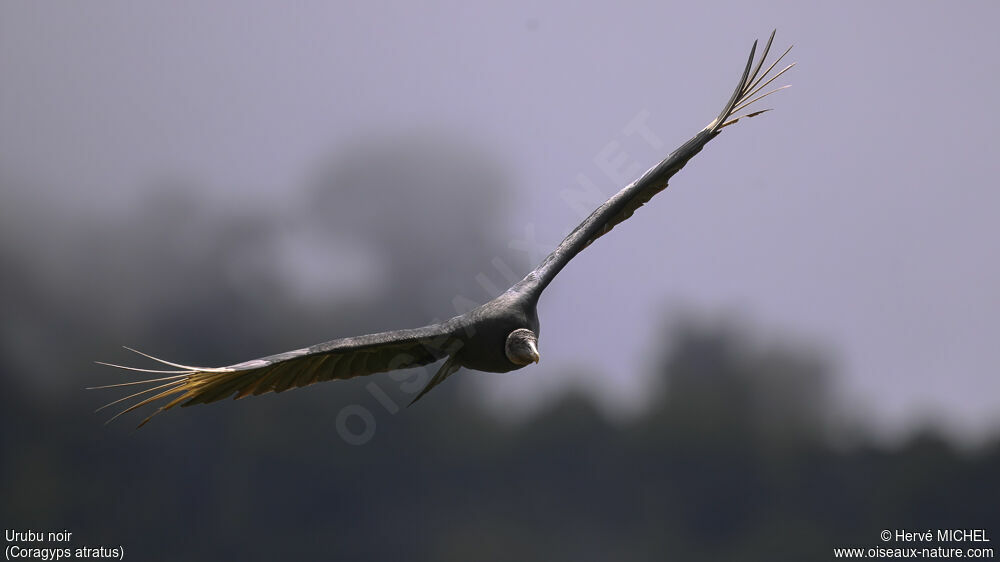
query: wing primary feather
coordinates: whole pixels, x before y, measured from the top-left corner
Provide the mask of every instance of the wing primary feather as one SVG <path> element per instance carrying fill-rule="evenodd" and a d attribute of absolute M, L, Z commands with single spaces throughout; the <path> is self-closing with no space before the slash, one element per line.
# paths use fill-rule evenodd
<path fill-rule="evenodd" d="M 168 383 L 143 390 L 108 403 L 96 409 L 95 413 L 99 412 L 109 407 L 131 399 L 152 392 L 162 389 L 183 384 L 183 381 L 173 381 L 175 382 Z M 142 381 L 145 382 L 153 382 L 151 381 Z"/>
<path fill-rule="evenodd" d="M 163 364 L 190 371 L 209 372 L 229 372 L 231 369 L 225 367 L 219 368 L 208 368 L 188 366 L 167 361 L 150 355 L 124 345 L 123 348 L 150 359 Z"/>
<path fill-rule="evenodd" d="M 736 89 L 722 111 L 716 119 L 712 121 L 706 129 L 711 130 L 716 130 L 715 127 L 726 119 L 731 113 L 732 109 L 738 102 L 741 97 L 747 81 L 754 59 L 757 46 L 757 41 L 755 40 L 752 47 L 743 73 Z"/>
<path fill-rule="evenodd" d="M 774 89 L 751 100 L 740 104 L 741 105 L 734 109 L 733 113 L 741 111 L 752 104 L 772 94 L 788 88 L 792 85 L 786 85 Z"/>
<path fill-rule="evenodd" d="M 760 96 L 751 101 L 742 101 L 757 94 L 757 93 L 783 74 L 788 70 L 795 66 L 795 62 L 787 66 L 781 71 L 759 86 L 742 98 L 739 104 L 733 109 L 733 113 L 737 112 L 743 108 L 760 99 L 765 96 Z M 785 85 L 769 92 L 765 95 L 790 87 L 790 85 Z"/>
<path fill-rule="evenodd" d="M 757 87 L 760 81 L 764 79 L 784 58 L 791 50 L 795 45 L 790 45 L 768 68 L 765 72 L 758 77 L 752 84 L 748 84 L 745 91 L 749 92 Z M 785 72 L 788 68 L 786 68 L 778 73 L 775 77 L 779 76 Z M 746 93 L 743 97 L 748 97 L 752 93 Z M 795 66 L 793 62 L 791 66 Z M 761 62 L 763 62 L 762 58 Z"/>
<path fill-rule="evenodd" d="M 135 429 L 138 430 L 151 421 L 153 417 L 164 411 L 165 411 L 166 407 L 159 407 L 151 414 L 145 418 L 142 422 L 137 425 Z"/>
<path fill-rule="evenodd" d="M 160 399 L 183 391 L 183 386 L 178 385 L 173 388 L 170 388 L 162 392 L 151 397 L 146 398 L 139 402 L 123 410 L 112 417 L 105 423 L 110 423 L 119 417 L 127 413 Z M 161 387 L 149 390 L 157 390 Z"/>
<path fill-rule="evenodd" d="M 770 108 L 756 111 L 736 117 L 731 119 L 719 126 L 719 130 L 727 126 L 734 124 L 740 120 L 746 118 L 751 118 L 767 112 L 772 111 Z"/>
<path fill-rule="evenodd" d="M 750 87 L 749 84 L 755 80 L 763 64 L 767 57 L 777 30 L 775 28 L 770 35 L 766 44 L 762 51 L 761 56 L 744 85 L 744 91 Z"/>
<path fill-rule="evenodd" d="M 189 370 L 161 370 L 145 369 L 115 364 L 99 361 L 95 361 L 95 364 L 97 364 L 111 367 L 135 372 L 139 372 L 157 374 L 189 374 L 197 371 Z"/>
<path fill-rule="evenodd" d="M 177 375 L 166 377 L 119 383 L 98 386 L 86 387 L 86 390 L 95 390 L 121 387 L 146 384 L 168 380 L 172 380 L 181 379 L 187 377 L 186 373 L 185 374 Z"/>

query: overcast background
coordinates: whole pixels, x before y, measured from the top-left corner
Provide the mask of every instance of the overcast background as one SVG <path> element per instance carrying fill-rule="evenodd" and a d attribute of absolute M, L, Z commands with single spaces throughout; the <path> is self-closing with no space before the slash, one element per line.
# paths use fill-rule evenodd
<path fill-rule="evenodd" d="M 728 129 L 631 220 L 573 260 L 540 300 L 542 363 L 510 377 L 475 377 L 471 393 L 501 415 L 516 417 L 574 385 L 588 389 L 611 415 L 627 418 L 645 405 L 648 365 L 661 357 L 664 315 L 720 318 L 744 324 L 762 341 L 782 337 L 822 351 L 836 367 L 843 409 L 891 439 L 929 421 L 970 443 L 992 435 L 1000 418 L 1000 297 L 996 94 L 1000 80 L 997 3 L 649 3 L 595 5 L 512 2 L 486 7 L 457 3 L 257 3 L 3 2 L 0 6 L 0 214 L 8 279 L 38 274 L 24 283 L 52 308 L 75 295 L 90 303 L 75 323 L 33 326 L 36 309 L 21 310 L 24 320 L 4 345 L 23 365 L 80 341 L 88 344 L 80 359 L 118 358 L 116 345 L 128 344 L 184 362 L 230 363 L 354 333 L 402 328 L 369 320 L 399 317 L 416 324 L 456 314 L 455 303 L 482 302 L 525 273 L 581 219 L 579 202 L 610 195 L 710 121 L 731 93 L 752 40 L 778 27 L 777 48 L 793 43 L 791 88 L 766 100 L 775 111 Z M 294 338 L 246 341 L 230 355 L 196 356 L 199 351 L 130 327 L 168 325 L 179 311 L 136 308 L 199 279 L 227 278 L 225 292 L 266 298 L 268 286 L 289 289 L 304 303 L 337 323 L 295 328 Z M 180 297 L 232 339 L 256 319 L 240 306 Z M 24 382 L 40 394 L 76 392 L 98 370 L 82 363 L 78 370 L 51 369 Z M 201 252 L 218 231 L 190 227 L 224 221 L 234 242 L 218 255 Z M 626 130 L 640 118 L 663 144 Z M 411 244 L 433 249 L 407 263 Z M 118 322 L 97 338 L 92 327 Z"/>

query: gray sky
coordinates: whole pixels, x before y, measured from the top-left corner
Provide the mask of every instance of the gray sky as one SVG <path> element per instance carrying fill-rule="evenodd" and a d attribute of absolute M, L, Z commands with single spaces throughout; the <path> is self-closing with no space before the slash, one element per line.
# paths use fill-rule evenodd
<path fill-rule="evenodd" d="M 768 99 L 776 111 L 724 131 L 648 207 L 582 254 L 558 277 L 540 302 L 544 370 L 482 380 L 490 402 L 507 409 L 576 382 L 598 391 L 613 411 L 641 404 L 643 370 L 659 356 L 663 311 L 695 310 L 744 318 L 764 339 L 790 336 L 832 350 L 850 398 L 888 433 L 932 417 L 967 435 L 978 435 L 1000 423 L 1000 309 L 997 211 L 1000 207 L 996 98 L 1000 77 L 997 3 L 723 3 L 547 4 L 511 2 L 485 7 L 456 3 L 255 3 L 0 3 L 0 167 L 6 190 L 31 190 L 44 209 L 98 217 L 129 212 L 158 180 L 180 177 L 202 186 L 207 201 L 235 206 L 286 208 L 324 161 L 361 139 L 390 138 L 428 131 L 456 137 L 494 156 L 511 181 L 510 262 L 531 237 L 550 248 L 582 218 L 565 193 L 583 191 L 581 180 L 608 196 L 626 183 L 608 173 L 610 158 L 645 169 L 714 118 L 735 84 L 751 41 L 778 27 L 777 47 L 795 43 L 790 89 Z M 660 148 L 625 130 L 637 117 L 664 143 Z M 496 271 L 482 272 L 500 286 L 505 282 Z M 580 322 L 583 307 L 600 322 Z M 595 342 L 613 341 L 615 353 Z M 454 312 L 427 310 L 428 318 Z"/>

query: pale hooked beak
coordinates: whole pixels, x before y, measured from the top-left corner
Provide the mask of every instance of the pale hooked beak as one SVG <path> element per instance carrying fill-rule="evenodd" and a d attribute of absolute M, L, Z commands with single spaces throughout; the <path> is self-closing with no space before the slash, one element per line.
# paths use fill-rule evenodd
<path fill-rule="evenodd" d="M 531 356 L 533 357 L 533 362 L 537 364 L 540 360 L 540 356 L 536 345 L 534 341 L 528 341 L 528 345 L 531 352 Z"/>

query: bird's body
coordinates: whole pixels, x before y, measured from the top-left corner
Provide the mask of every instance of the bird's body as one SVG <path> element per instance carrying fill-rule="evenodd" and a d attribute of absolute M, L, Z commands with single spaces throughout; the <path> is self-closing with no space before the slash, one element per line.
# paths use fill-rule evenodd
<path fill-rule="evenodd" d="M 569 261 L 598 238 L 631 216 L 640 207 L 665 188 L 669 179 L 677 172 L 726 126 L 763 112 L 759 111 L 737 117 L 733 115 L 777 89 L 757 96 L 760 91 L 793 65 L 788 66 L 767 78 L 784 54 L 760 74 L 774 37 L 772 33 L 756 66 L 751 72 L 756 46 L 755 42 L 739 84 L 721 113 L 701 131 L 632 183 L 607 200 L 579 225 L 526 277 L 492 300 L 466 313 L 440 323 L 417 328 L 339 339 L 306 348 L 219 368 L 192 367 L 151 358 L 174 369 L 154 370 L 112 366 L 167 376 L 107 386 L 151 385 L 151 387 L 116 401 L 107 406 L 150 394 L 117 415 L 160 400 L 169 400 L 152 414 L 174 407 L 213 402 L 230 396 L 241 397 L 285 390 L 328 380 L 342 379 L 445 361 L 414 401 L 462 367 L 478 371 L 502 373 L 522 368 L 539 360 L 537 343 L 540 332 L 537 305 L 542 292 Z"/>
<path fill-rule="evenodd" d="M 465 314 L 454 318 L 450 321 L 458 332 L 456 336 L 466 336 L 461 347 L 457 352 L 457 361 L 461 366 L 469 369 L 487 372 L 502 373 L 521 368 L 528 364 L 515 364 L 505 355 L 505 343 L 508 335 L 519 329 L 526 329 L 539 336 L 539 323 L 536 310 L 536 301 L 531 301 L 522 294 L 508 291 Z"/>

